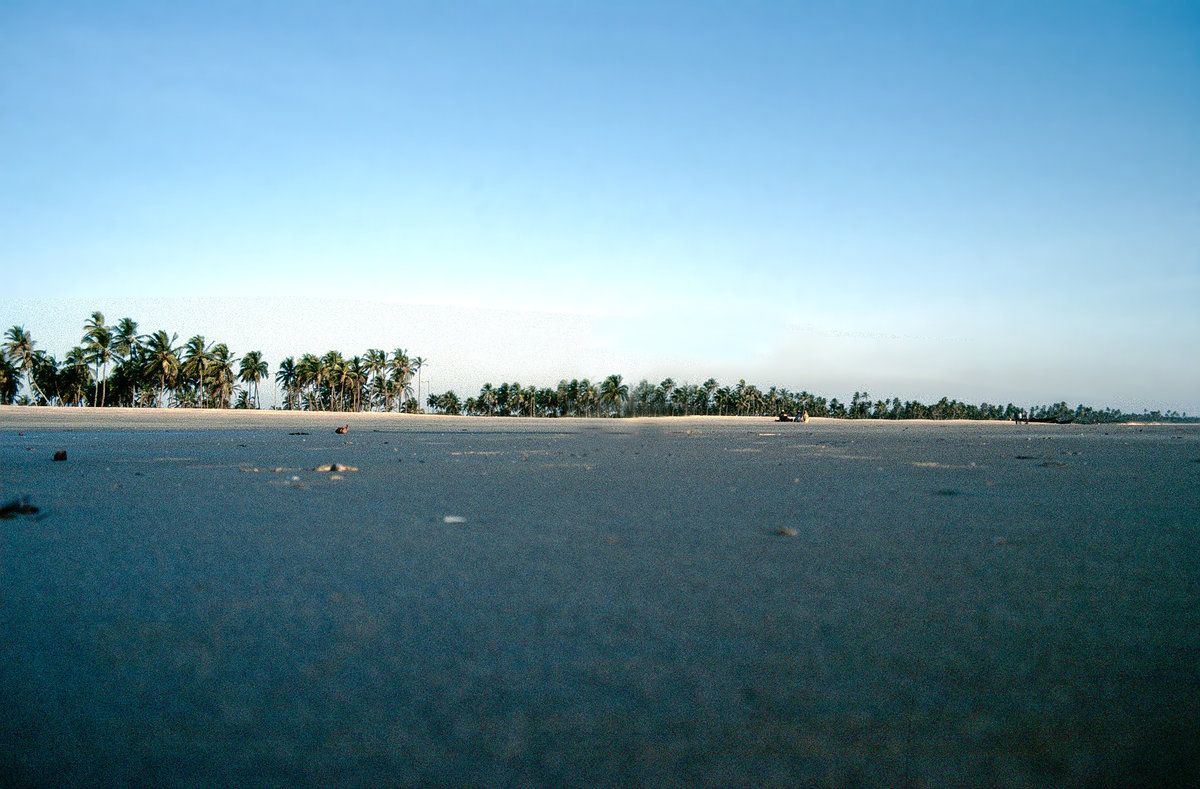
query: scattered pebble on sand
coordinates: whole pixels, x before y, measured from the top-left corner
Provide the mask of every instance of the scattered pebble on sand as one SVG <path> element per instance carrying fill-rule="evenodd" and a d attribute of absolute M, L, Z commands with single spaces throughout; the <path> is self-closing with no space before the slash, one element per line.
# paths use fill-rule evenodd
<path fill-rule="evenodd" d="M 65 461 L 67 458 L 67 454 L 65 450 L 59 450 L 54 453 L 53 460 L 56 461 Z"/>
<path fill-rule="evenodd" d="M 448 515 L 443 517 L 443 523 L 448 524 L 461 524 L 466 522 L 466 519 L 464 517 L 455 515 Z"/>
<path fill-rule="evenodd" d="M 799 535 L 797 529 L 789 527 L 780 527 L 775 532 L 775 536 L 781 536 L 794 537 Z"/>

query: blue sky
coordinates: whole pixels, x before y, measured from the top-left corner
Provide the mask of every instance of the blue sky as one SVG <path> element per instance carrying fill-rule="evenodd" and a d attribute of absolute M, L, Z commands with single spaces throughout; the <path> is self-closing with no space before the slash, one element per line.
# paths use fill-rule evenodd
<path fill-rule="evenodd" d="M 475 391 L 485 379 L 551 385 L 564 376 L 746 380 L 847 398 L 855 390 L 905 398 L 1076 403 L 1200 411 L 1200 11 L 1196 3 L 412 2 L 109 3 L 7 1 L 0 12 L 0 323 L 25 325 L 42 348 L 60 356 L 77 341 L 90 312 L 226 342 L 237 352 L 260 348 L 273 365 L 285 354 L 402 346 L 428 359 L 435 390 Z"/>

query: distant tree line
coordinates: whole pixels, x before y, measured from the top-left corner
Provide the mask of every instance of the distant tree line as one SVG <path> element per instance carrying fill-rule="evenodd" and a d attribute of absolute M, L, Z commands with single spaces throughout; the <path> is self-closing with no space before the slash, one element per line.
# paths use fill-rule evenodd
<path fill-rule="evenodd" d="M 179 345 L 177 335 L 162 330 L 140 335 L 137 322 L 127 317 L 110 326 L 101 312 L 94 312 L 83 326 L 81 341 L 60 361 L 41 350 L 22 326 L 8 328 L 0 348 L 0 404 L 153 407 L 261 408 L 259 382 L 270 379 L 268 364 L 260 351 L 248 351 L 239 358 L 223 343 L 211 343 L 199 334 Z M 452 391 L 427 396 L 426 405 L 435 413 L 489 416 L 576 417 L 686 416 L 701 415 L 774 416 L 781 414 L 856 419 L 937 419 L 1012 420 L 1022 413 L 1039 420 L 1082 423 L 1133 421 L 1198 421 L 1174 411 L 1130 414 L 1111 408 L 1099 410 L 1080 404 L 1073 409 L 1063 402 L 1026 409 L 1012 404 L 967 404 L 946 397 L 931 405 L 896 398 L 874 399 L 866 392 L 855 392 L 850 402 L 772 386 L 766 390 L 742 380 L 730 387 L 710 378 L 699 384 L 677 383 L 669 377 L 657 384 L 642 380 L 632 388 L 616 373 L 594 383 L 588 379 L 561 380 L 555 387 L 522 386 L 518 383 L 484 384 L 477 395 L 462 400 Z M 391 353 L 375 348 L 347 359 L 339 351 L 283 358 L 274 378 L 283 396 L 283 410 L 420 412 L 421 371 L 427 360 L 396 347 Z"/>
<path fill-rule="evenodd" d="M 874 399 L 866 392 L 855 392 L 849 404 L 803 391 L 797 392 L 773 386 L 764 390 L 741 379 L 735 386 L 721 385 L 712 377 L 700 384 L 677 383 L 670 377 L 655 385 L 644 379 L 631 389 L 620 375 L 611 375 L 596 384 L 587 379 L 560 380 L 556 387 L 523 386 L 518 383 L 484 384 L 477 396 L 460 399 L 453 391 L 430 395 L 425 404 L 436 413 L 491 416 L 584 417 L 680 416 L 701 415 L 777 416 L 781 414 L 856 419 L 932 419 L 1013 420 L 1023 414 L 1035 420 L 1082 423 L 1117 422 L 1136 420 L 1161 421 L 1196 421 L 1176 412 L 1150 411 L 1131 415 L 1112 408 L 1098 410 L 1081 404 L 1071 409 L 1066 402 L 1023 408 L 1013 404 L 971 404 L 944 397 L 930 406 L 914 400 Z"/>

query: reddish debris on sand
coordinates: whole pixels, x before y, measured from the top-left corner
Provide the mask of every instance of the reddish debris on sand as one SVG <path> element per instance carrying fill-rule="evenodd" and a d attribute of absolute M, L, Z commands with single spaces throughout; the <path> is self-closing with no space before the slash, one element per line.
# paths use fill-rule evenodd
<path fill-rule="evenodd" d="M 334 431 L 338 434 L 344 434 L 348 433 L 349 425 L 339 427 Z"/>
<path fill-rule="evenodd" d="M 53 459 L 55 461 L 65 461 L 67 458 L 67 454 L 65 450 L 59 450 L 54 454 Z"/>

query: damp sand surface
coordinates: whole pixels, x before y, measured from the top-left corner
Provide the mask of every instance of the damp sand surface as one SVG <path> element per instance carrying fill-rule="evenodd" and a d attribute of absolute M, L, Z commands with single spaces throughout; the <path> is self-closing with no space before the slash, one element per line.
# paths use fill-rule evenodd
<path fill-rule="evenodd" d="M 4 786 L 1002 786 L 1187 785 L 1200 774 L 1200 427 L 1166 425 L 1079 426 L 813 420 L 804 425 L 760 419 L 541 420 L 285 413 L 92 410 L 0 407 L 0 505 L 19 502 L 0 522 L 0 779 Z"/>

